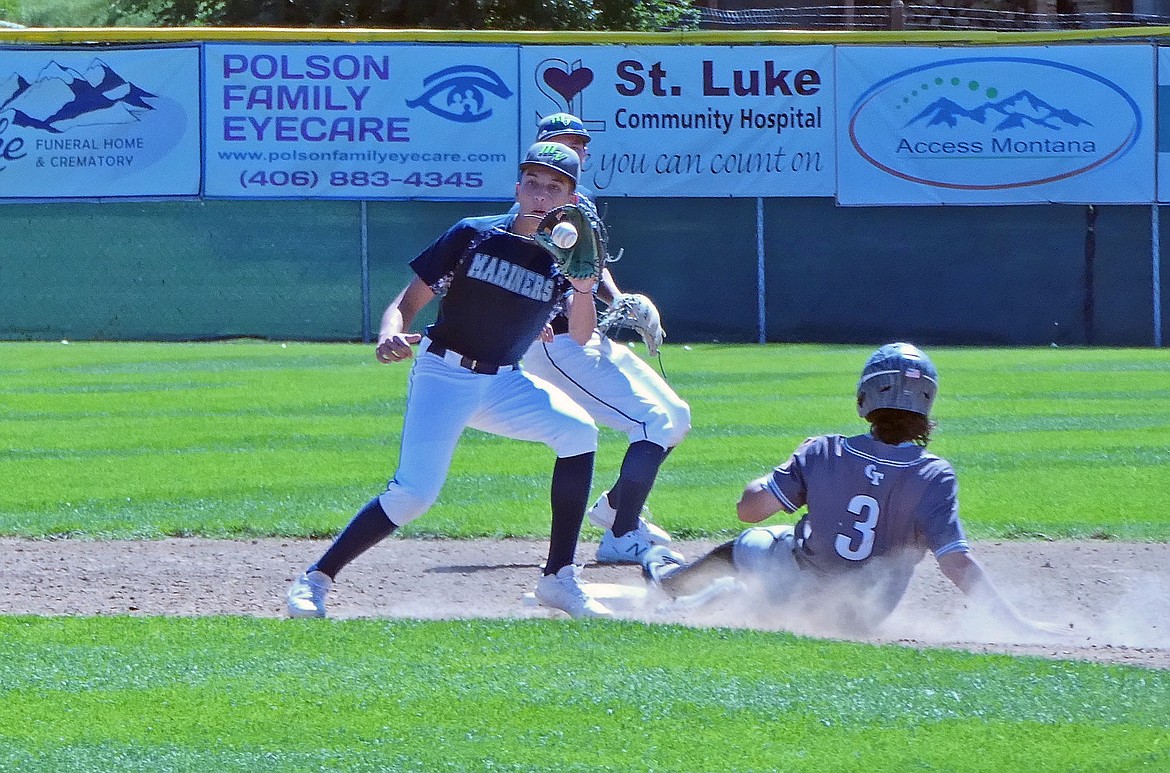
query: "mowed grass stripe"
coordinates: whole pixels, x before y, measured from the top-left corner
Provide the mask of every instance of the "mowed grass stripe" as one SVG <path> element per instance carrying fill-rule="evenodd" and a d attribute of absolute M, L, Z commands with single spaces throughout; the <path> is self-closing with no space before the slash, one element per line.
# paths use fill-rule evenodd
<path fill-rule="evenodd" d="M 158 537 L 172 535 L 235 537 L 332 535 L 394 473 L 408 368 L 377 365 L 367 345 L 249 342 L 203 344 L 3 343 L 0 351 L 0 535 L 20 536 Z M 1170 475 L 1170 354 L 1161 350 L 940 348 L 929 351 L 943 374 L 934 451 L 950 459 L 959 471 L 964 522 L 975 539 L 1036 534 L 1070 538 L 1093 536 L 1146 540 L 1170 539 Z M 662 360 L 669 380 L 693 408 L 694 430 L 666 463 L 650 502 L 659 519 L 683 537 L 722 537 L 738 531 L 733 505 L 744 483 L 783 461 L 797 443 L 815 433 L 865 431 L 852 406 L 856 377 L 869 347 L 790 345 L 753 346 L 667 346 Z M 458 448 L 444 492 L 433 511 L 404 529 L 402 534 L 459 537 L 548 534 L 547 491 L 553 460 L 550 450 L 469 430 Z M 603 429 L 594 494 L 613 482 L 626 445 L 625 437 Z"/>
<path fill-rule="evenodd" d="M 177 619 L 123 618 L 60 619 L 0 618 L 0 765 L 53 761 L 53 770 L 265 770 L 484 770 L 599 770 L 761 771 L 772 770 L 1128 770 L 1170 762 L 1164 718 L 1170 707 L 1170 673 L 1122 667 L 810 640 L 783 634 L 590 621 L 315 622 L 222 618 Z M 110 766 L 119 759 L 139 767 Z"/>

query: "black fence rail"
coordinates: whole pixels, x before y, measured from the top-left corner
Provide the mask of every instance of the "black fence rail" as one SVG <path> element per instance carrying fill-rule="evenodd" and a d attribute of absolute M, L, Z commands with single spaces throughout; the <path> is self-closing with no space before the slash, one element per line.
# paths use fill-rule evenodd
<path fill-rule="evenodd" d="M 701 29 L 856 30 L 964 30 L 1018 31 L 1065 29 L 1100 29 L 1170 25 L 1170 17 L 1114 12 L 1039 13 L 971 7 L 961 2 L 948 5 L 912 5 L 896 1 L 888 5 L 833 5 L 731 10 L 698 8 Z"/>

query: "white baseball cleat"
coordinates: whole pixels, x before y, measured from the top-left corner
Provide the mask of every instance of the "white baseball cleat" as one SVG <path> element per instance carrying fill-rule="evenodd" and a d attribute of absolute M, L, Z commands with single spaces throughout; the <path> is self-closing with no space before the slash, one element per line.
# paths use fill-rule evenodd
<path fill-rule="evenodd" d="M 617 538 L 611 529 L 606 529 L 602 536 L 596 555 L 597 563 L 645 565 L 647 559 L 656 555 L 662 560 L 661 556 L 668 555 L 676 559 L 678 563 L 683 563 L 683 556 L 663 546 L 657 546 L 652 543 L 645 532 L 638 528 Z"/>
<path fill-rule="evenodd" d="M 288 614 L 294 618 L 326 618 L 325 598 L 332 586 L 333 580 L 321 571 L 313 571 L 307 573 L 303 573 L 293 581 L 286 594 Z"/>
<path fill-rule="evenodd" d="M 685 566 L 679 554 L 663 546 L 653 546 L 643 558 L 642 566 L 644 579 L 653 586 L 661 589 L 661 582 L 671 574 Z"/>
<path fill-rule="evenodd" d="M 612 529 L 616 515 L 616 510 L 609 504 L 608 491 L 602 494 L 594 505 L 588 510 L 587 515 L 590 522 L 599 529 Z M 651 543 L 657 545 L 666 545 L 672 542 L 672 536 L 663 529 L 650 521 L 648 508 L 644 506 L 638 522 L 638 530 L 643 532 Z"/>
<path fill-rule="evenodd" d="M 540 604 L 567 612 L 572 617 L 609 617 L 613 614 L 608 608 L 589 595 L 581 586 L 578 567 L 571 564 L 561 568 L 556 574 L 543 575 L 538 582 L 535 593 L 535 598 Z"/>

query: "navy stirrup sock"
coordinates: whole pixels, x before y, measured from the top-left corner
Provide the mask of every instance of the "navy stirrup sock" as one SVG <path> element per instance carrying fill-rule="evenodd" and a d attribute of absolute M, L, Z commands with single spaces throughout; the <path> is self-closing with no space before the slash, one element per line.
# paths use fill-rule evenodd
<path fill-rule="evenodd" d="M 619 537 L 637 528 L 640 515 L 656 479 L 657 473 L 668 452 L 661 446 L 649 441 L 637 441 L 629 446 L 623 461 L 618 480 L 610 497 L 611 505 L 615 507 L 616 513 L 612 530 L 614 535 Z"/>
<path fill-rule="evenodd" d="M 557 459 L 554 467 L 551 488 L 552 522 L 548 557 L 546 562 L 544 574 L 553 574 L 574 561 L 575 553 L 592 482 L 595 453 L 589 453 Z"/>
<path fill-rule="evenodd" d="M 321 571 L 332 579 L 346 565 L 395 531 L 397 526 L 391 522 L 380 504 L 379 498 L 375 497 L 358 512 L 330 547 L 314 565 L 306 571 Z"/>

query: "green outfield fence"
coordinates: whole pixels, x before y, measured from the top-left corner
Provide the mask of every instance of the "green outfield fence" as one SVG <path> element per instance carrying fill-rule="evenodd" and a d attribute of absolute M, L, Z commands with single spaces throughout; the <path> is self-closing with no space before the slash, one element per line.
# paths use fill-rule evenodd
<path fill-rule="evenodd" d="M 756 341 L 760 338 L 759 287 L 762 278 L 765 340 L 846 343 L 908 338 L 925 343 L 965 344 L 1154 346 L 1150 208 L 1119 206 L 1095 208 L 1092 263 L 1086 261 L 1087 206 L 912 208 L 839 208 L 829 199 L 768 199 L 762 205 L 764 267 L 758 271 L 755 199 L 618 199 L 607 206 L 612 240 L 626 252 L 613 270 L 624 289 L 649 293 L 660 306 L 670 341 Z M 459 217 L 501 210 L 505 204 L 436 202 L 186 201 L 182 202 L 7 204 L 0 208 L 0 338 L 8 340 L 178 340 L 235 337 L 317 340 L 363 340 L 375 329 L 382 309 L 410 277 L 409 259 Z"/>

